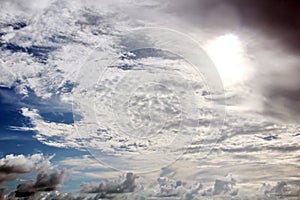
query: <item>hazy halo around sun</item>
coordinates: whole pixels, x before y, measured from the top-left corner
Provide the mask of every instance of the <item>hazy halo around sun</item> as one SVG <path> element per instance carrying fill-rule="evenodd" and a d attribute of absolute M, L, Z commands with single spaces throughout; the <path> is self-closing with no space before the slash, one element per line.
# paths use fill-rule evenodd
<path fill-rule="evenodd" d="M 247 67 L 246 66 L 244 57 L 243 52 L 242 42 L 240 40 L 238 36 L 230 33 L 231 34 L 225 34 L 207 42 L 205 49 L 208 54 L 212 60 L 215 64 L 221 78 L 225 87 L 234 85 L 242 82 L 249 76 Z"/>

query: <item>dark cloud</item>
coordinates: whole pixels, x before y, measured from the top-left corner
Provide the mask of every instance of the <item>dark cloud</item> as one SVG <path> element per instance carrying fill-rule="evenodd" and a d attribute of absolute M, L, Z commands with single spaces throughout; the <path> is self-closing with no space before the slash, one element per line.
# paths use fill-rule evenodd
<path fill-rule="evenodd" d="M 8 155 L 0 160 L 0 184 L 5 182 L 14 180 L 21 176 L 23 174 L 28 173 L 47 167 L 48 164 L 49 166 L 49 160 L 45 159 L 42 154 L 34 154 L 34 155 L 26 157 L 23 155 L 18 155 L 16 156 L 12 155 Z"/>
<path fill-rule="evenodd" d="M 286 120 L 294 122 L 300 122 L 300 86 L 299 84 L 299 88 L 291 88 L 296 86 L 294 85 L 284 85 L 284 82 L 282 86 L 278 86 L 278 84 L 274 84 L 273 86 L 266 86 L 265 90 L 265 94 L 266 100 L 264 103 L 264 108 L 263 113 L 266 114 L 270 115 L 282 120 Z M 292 84 L 297 84 L 299 80 L 295 79 L 295 83 Z M 291 76 L 287 76 L 286 78 L 291 77 L 289 78 L 293 78 Z M 272 80 L 277 81 L 274 78 Z M 300 71 L 298 75 L 299 77 L 300 73 Z M 299 67 L 300 69 L 300 64 Z"/>
<path fill-rule="evenodd" d="M 61 171 L 55 171 L 50 173 L 48 172 L 40 172 L 37 176 L 35 180 L 25 181 L 21 182 L 17 187 L 17 189 L 15 192 L 15 196 L 18 197 L 24 197 L 31 196 L 37 192 L 42 191 L 51 191 L 55 190 L 62 184 L 65 179 L 65 171 L 63 170 Z"/>
<path fill-rule="evenodd" d="M 300 197 L 300 190 L 298 185 L 293 184 L 282 181 L 280 181 L 274 186 L 270 188 L 266 187 L 266 185 L 263 186 L 268 189 L 263 190 L 265 191 L 264 192 L 265 196 L 273 199 L 279 199 L 277 198 L 284 199 L 299 199 Z"/>
<path fill-rule="evenodd" d="M 0 200 L 4 200 L 5 196 L 4 196 L 6 192 L 7 189 L 5 188 L 0 188 Z"/>
<path fill-rule="evenodd" d="M 187 186 L 185 185 L 187 184 L 180 180 L 176 180 L 170 179 L 166 177 L 160 177 L 157 181 L 159 185 L 160 190 L 159 193 L 155 194 L 155 196 L 160 197 L 180 197 L 184 199 L 194 199 L 200 193 L 198 193 L 203 187 L 204 186 L 200 183 L 197 184 L 192 186 Z"/>
<path fill-rule="evenodd" d="M 132 173 L 128 173 L 122 177 L 118 179 L 111 180 L 107 180 L 100 183 L 83 183 L 80 185 L 81 189 L 81 192 L 86 193 L 101 193 L 98 195 L 102 195 L 102 197 L 105 197 L 107 193 L 108 194 L 121 193 L 133 192 L 136 187 L 136 185 L 135 181 L 138 177 Z"/>
<path fill-rule="evenodd" d="M 182 24 L 198 28 L 209 38 L 213 38 L 231 32 L 236 33 L 244 43 L 247 55 L 253 62 L 251 67 L 256 70 L 254 78 L 250 80 L 248 84 L 251 88 L 253 93 L 262 95 L 262 107 L 261 114 L 273 117 L 282 121 L 293 121 L 300 122 L 300 84 L 299 80 L 300 72 L 300 60 L 291 63 L 292 57 L 299 58 L 300 50 L 300 1 L 296 0 L 265 0 L 261 1 L 245 0 L 199 0 L 181 1 L 175 0 L 170 3 L 166 10 L 174 15 L 178 15 L 183 22 Z"/>
<path fill-rule="evenodd" d="M 219 179 L 215 180 L 215 182 L 213 192 L 214 195 L 218 195 L 224 193 L 229 193 L 234 196 L 235 195 L 237 194 L 237 190 L 234 190 L 233 187 L 235 185 L 236 181 L 234 179 L 228 180 L 220 180 Z"/>
<path fill-rule="evenodd" d="M 228 0 L 241 12 L 239 12 L 242 19 L 242 23 L 243 25 L 259 29 L 268 35 L 271 35 L 280 40 L 282 44 L 292 50 L 300 50 L 300 42 L 299 38 L 300 28 L 300 1 L 294 0 L 283 0 L 271 1 L 273 0 L 255 1 L 247 0 L 243 1 L 233 0 Z"/>
<path fill-rule="evenodd" d="M 300 75 L 300 65 L 296 58 L 300 53 L 300 1 L 289 1 L 283 0 L 273 1 L 269 0 L 259 1 L 249 1 L 251 0 L 241 1 L 233 0 L 228 2 L 232 4 L 240 13 L 241 27 L 245 28 L 251 32 L 257 32 L 257 40 L 250 41 L 247 51 L 249 55 L 253 57 L 256 69 L 255 76 L 250 82 L 257 84 L 252 84 L 254 91 L 261 92 L 263 103 L 262 114 L 284 121 L 300 123 L 300 83 L 298 78 Z"/>
<path fill-rule="evenodd" d="M 171 5 L 167 7 L 167 10 L 181 17 L 185 22 L 195 26 L 204 28 L 204 30 L 211 30 L 211 33 L 219 33 L 218 30 L 223 32 L 226 31 L 237 31 L 245 28 L 248 29 L 255 29 L 263 32 L 268 35 L 271 35 L 281 40 L 283 45 L 286 45 L 290 48 L 300 49 L 299 32 L 300 34 L 300 1 L 294 0 L 279 0 L 275 1 L 271 0 L 258 1 L 246 0 L 241 1 L 239 0 L 200 0 L 180 1 L 172 1 Z"/>

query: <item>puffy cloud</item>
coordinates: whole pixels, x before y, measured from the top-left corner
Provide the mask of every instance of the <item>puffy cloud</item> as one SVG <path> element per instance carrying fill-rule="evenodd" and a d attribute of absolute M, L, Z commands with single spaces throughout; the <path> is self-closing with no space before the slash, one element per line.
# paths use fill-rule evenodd
<path fill-rule="evenodd" d="M 190 187 L 184 185 L 186 184 L 181 181 L 178 181 L 165 177 L 161 177 L 156 181 L 158 182 L 160 191 L 153 196 L 162 197 L 181 197 L 185 199 L 192 199 L 196 196 L 200 194 L 197 193 L 203 188 L 203 184 L 199 183 L 195 185 Z"/>
<path fill-rule="evenodd" d="M 51 165 L 49 160 L 53 157 L 46 158 L 41 154 L 36 154 L 29 156 L 19 155 L 15 155 L 17 156 L 10 154 L 12 155 L 8 155 L 0 160 L 0 183 L 4 183 L 5 182 L 14 180 L 21 176 L 23 174 L 28 173 L 47 168 Z"/>
<path fill-rule="evenodd" d="M 66 176 L 64 171 L 55 171 L 51 172 L 52 168 L 50 161 L 54 156 L 46 157 L 42 154 L 34 154 L 30 156 L 18 155 L 8 155 L 0 160 L 0 182 L 1 184 L 6 182 L 15 180 L 24 174 L 38 172 L 37 176 L 35 180 L 26 181 L 22 181 L 17 187 L 16 191 L 11 193 L 8 197 L 5 196 L 6 188 L 1 188 L 0 193 L 0 199 L 13 199 L 16 197 L 25 197 L 30 196 L 34 194 L 38 191 L 47 191 L 56 190 L 59 185 L 63 182 Z"/>
<path fill-rule="evenodd" d="M 183 181 L 170 179 L 166 177 L 161 177 L 157 180 L 159 185 L 159 192 L 152 195 L 150 196 L 161 197 L 179 197 L 185 199 L 196 199 L 197 197 L 204 196 L 236 196 L 238 193 L 238 189 L 235 189 L 234 186 L 236 184 L 236 180 L 231 176 L 233 175 L 229 175 L 222 179 L 216 179 L 214 183 L 213 187 L 209 187 L 205 186 L 202 182 L 190 186 L 184 182 Z"/>
<path fill-rule="evenodd" d="M 264 192 L 265 196 L 272 198 L 278 198 L 276 197 L 283 198 L 290 198 L 288 199 L 296 198 L 300 198 L 300 191 L 299 186 L 298 186 L 295 184 L 288 183 L 284 181 L 280 181 L 274 186 L 270 188 L 271 187 L 265 187 L 265 188 Z"/>
<path fill-rule="evenodd" d="M 48 172 L 39 172 L 35 180 L 25 181 L 21 182 L 17 187 L 15 194 L 16 197 L 23 197 L 30 196 L 40 191 L 51 191 L 55 190 L 62 184 L 65 179 L 66 175 L 64 170 L 60 171 Z"/>
<path fill-rule="evenodd" d="M 36 200 L 38 200 L 42 198 L 44 198 L 46 200 L 54 200 L 52 199 L 61 200 L 83 200 L 88 198 L 84 195 L 74 195 L 70 193 L 62 193 L 56 192 L 58 193 L 42 194 L 39 196 L 35 197 Z"/>
<path fill-rule="evenodd" d="M 132 192 L 136 189 L 136 184 L 135 180 L 139 177 L 137 176 L 132 173 L 127 173 L 127 174 L 123 176 L 118 179 L 111 180 L 107 180 L 100 183 L 83 183 L 80 185 L 81 189 L 81 192 L 86 193 L 100 193 L 103 197 L 107 194 L 122 193 Z"/>
<path fill-rule="evenodd" d="M 220 179 L 215 180 L 215 182 L 213 190 L 213 195 L 217 195 L 226 193 L 230 193 L 231 195 L 235 195 L 237 194 L 237 190 L 233 190 L 233 186 L 235 185 L 236 181 L 237 180 L 234 180 L 231 176 L 230 180 L 218 180 Z"/>

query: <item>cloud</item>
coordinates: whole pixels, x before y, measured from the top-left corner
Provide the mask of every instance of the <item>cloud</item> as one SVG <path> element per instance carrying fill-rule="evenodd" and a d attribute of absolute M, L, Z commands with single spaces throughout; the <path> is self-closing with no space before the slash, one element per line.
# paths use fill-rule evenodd
<path fill-rule="evenodd" d="M 124 193 L 132 192 L 136 189 L 136 184 L 135 180 L 139 177 L 131 173 L 126 173 L 128 174 L 124 175 L 118 179 L 111 180 L 107 180 L 99 183 L 83 183 L 80 185 L 81 189 L 81 192 L 86 193 L 100 193 L 103 197 L 107 195 L 107 194 Z"/>
<path fill-rule="evenodd" d="M 255 76 L 246 84 L 244 92 L 234 88 L 232 102 L 234 107 L 236 98 L 242 98 L 251 105 L 249 109 L 253 116 L 249 116 L 242 112 L 229 113 L 219 144 L 203 138 L 197 138 L 190 151 L 183 157 L 199 161 L 203 156 L 203 149 L 215 146 L 213 154 L 201 162 L 207 164 L 207 171 L 203 171 L 200 164 L 194 173 L 201 171 L 204 179 L 212 175 L 221 174 L 222 170 L 242 172 L 241 176 L 250 179 L 255 176 L 249 177 L 249 163 L 253 164 L 257 174 L 271 163 L 280 164 L 280 169 L 269 168 L 266 173 L 271 177 L 277 177 L 279 171 L 285 171 L 280 176 L 286 178 L 294 176 L 294 171 L 283 169 L 292 163 L 298 166 L 298 144 L 299 136 L 294 136 L 300 129 L 280 124 L 270 124 L 266 116 L 271 116 L 281 120 L 298 120 L 300 115 L 299 96 L 299 59 L 296 53 L 299 49 L 298 16 L 299 3 L 295 1 L 275 1 L 267 0 L 262 2 L 229 0 L 173 1 L 161 3 L 157 1 L 147 2 L 140 1 L 133 4 L 126 2 L 88 2 L 83 5 L 73 2 L 55 1 L 37 4 L 36 0 L 23 3 L 5 1 L 5 9 L 0 15 L 5 27 L 1 28 L 1 66 L 6 66 L 0 72 L 2 78 L 0 84 L 4 87 L 16 87 L 16 93 L 27 94 L 31 90 L 39 97 L 48 98 L 55 96 L 57 101 L 70 101 L 72 94 L 63 84 L 69 81 L 78 85 L 77 101 L 82 103 L 77 111 L 82 115 L 86 124 L 82 131 L 86 134 L 90 144 L 101 142 L 100 148 L 114 153 L 121 148 L 121 153 L 139 149 L 158 151 L 168 139 L 138 142 L 132 141 L 127 137 L 111 136 L 105 128 L 91 133 L 90 115 L 94 112 L 90 109 L 95 95 L 94 87 L 100 71 L 87 69 L 88 74 L 77 81 L 76 75 L 88 54 L 100 45 L 98 50 L 117 56 L 123 49 L 117 42 L 119 34 L 134 27 L 157 26 L 169 27 L 187 32 L 201 42 L 223 34 L 228 31 L 238 35 L 242 43 L 246 47 L 244 56 L 251 60 L 251 68 L 255 69 Z M 23 115 L 30 118 L 38 140 L 47 145 L 58 147 L 82 148 L 80 137 L 75 133 L 73 124 L 50 122 L 43 119 L 39 110 L 23 108 Z M 213 177 L 211 188 L 202 190 L 199 183 L 189 187 L 180 181 L 164 180 L 162 176 L 157 194 L 163 196 L 181 196 L 185 194 L 198 195 L 205 191 L 207 195 L 232 195 L 237 192 L 233 187 L 238 187 L 231 181 Z M 0 180 L 4 182 L 15 179 L 24 173 L 35 171 L 31 166 L 16 164 L 12 167 L 0 167 Z M 92 168 L 102 168 L 101 165 L 84 158 L 82 168 L 87 171 Z M 103 182 L 101 187 L 97 184 L 85 185 L 95 189 L 113 191 L 107 182 Z M 69 164 L 80 170 L 80 160 L 72 159 Z M 133 121 L 140 119 L 140 110 L 129 115 Z M 132 63 L 131 60 L 116 67 L 127 70 Z M 165 64 L 155 57 L 147 60 L 153 64 Z M 207 127 L 210 123 L 210 119 L 205 117 L 199 121 Z M 40 54 L 48 62 L 42 63 L 36 59 Z M 118 156 L 115 161 L 134 160 L 134 156 L 121 160 Z M 106 92 L 115 80 L 112 77 L 112 82 L 107 82 Z M 266 140 L 260 138 L 269 138 L 275 134 L 278 139 Z M 34 188 L 35 181 L 24 184 Z M 15 28 L 19 22 L 24 24 L 23 28 Z M 103 176 L 104 175 L 88 171 L 93 176 Z M 46 51 L 49 46 L 56 47 L 51 51 Z M 285 190 L 286 186 L 281 184 L 277 187 Z M 126 12 L 118 12 L 124 5 Z M 27 51 L 44 51 L 31 54 Z M 150 160 L 148 164 L 157 164 Z M 137 64 L 133 69 L 140 69 Z M 110 130 L 114 128 L 108 123 Z M 188 160 L 183 167 L 189 165 Z M 256 106 L 257 101 L 262 105 Z M 275 188 L 271 193 L 279 190 Z M 136 14 L 131 15 L 134 9 Z"/>
<path fill-rule="evenodd" d="M 0 188 L 0 200 L 4 200 L 5 196 L 5 191 L 6 193 L 7 188 Z"/>
<path fill-rule="evenodd" d="M 262 184 L 261 188 L 257 188 L 253 187 L 253 182 L 243 182 L 239 183 L 231 174 L 223 178 L 215 180 L 213 185 L 200 183 L 202 182 L 191 185 L 183 181 L 164 177 L 157 178 L 157 182 L 158 190 L 155 185 L 151 184 L 146 187 L 139 185 L 134 180 L 138 177 L 132 173 L 128 173 L 116 179 L 107 180 L 97 184 L 95 183 L 81 183 L 81 191 L 77 192 L 64 193 L 56 190 L 63 181 L 64 179 L 64 171 L 57 171 L 50 173 L 41 173 L 37 176 L 36 180 L 21 182 L 17 189 L 17 191 L 9 195 L 8 199 L 29 197 L 35 200 L 43 199 L 48 200 L 52 199 L 79 200 L 87 199 L 91 200 L 102 199 L 131 199 L 142 200 L 146 198 L 163 199 L 184 199 L 188 200 L 197 199 L 232 199 L 230 198 L 239 199 L 273 199 L 282 198 L 295 199 L 300 197 L 300 191 L 297 183 L 280 181 L 276 183 L 266 183 Z"/>
<path fill-rule="evenodd" d="M 151 196 L 164 198 L 162 197 L 175 197 L 173 198 L 179 197 L 185 199 L 197 199 L 199 197 L 205 198 L 202 196 L 234 196 L 238 195 L 238 189 L 233 188 L 236 184 L 236 180 L 231 176 L 233 175 L 229 175 L 224 178 L 220 179 L 216 179 L 214 182 L 213 187 L 208 187 L 204 184 L 200 182 L 193 185 L 189 185 L 183 181 L 171 179 L 166 177 L 160 177 L 157 181 L 159 185 L 159 192 L 157 193 L 152 194 Z"/>
<path fill-rule="evenodd" d="M 34 200 L 38 200 L 42 199 L 47 200 L 54 200 L 52 199 L 59 200 L 85 200 L 83 199 L 94 200 L 90 197 L 86 197 L 88 196 L 82 194 L 76 195 L 75 193 L 75 195 L 71 193 L 63 193 L 56 191 L 55 192 L 45 193 L 41 193 L 37 194 L 34 196 Z M 97 199 L 98 200 L 99 200 L 99 198 Z M 96 200 L 96 197 L 95 199 Z"/>
<path fill-rule="evenodd" d="M 223 32 L 230 31 L 257 30 L 261 32 L 262 34 L 271 36 L 281 41 L 282 45 L 286 46 L 291 50 L 299 49 L 297 37 L 298 38 L 300 29 L 299 22 L 300 17 L 299 12 L 300 3 L 297 1 L 287 1 L 281 0 L 277 1 L 267 0 L 261 2 L 257 2 L 249 0 L 240 1 L 238 0 L 204 0 L 200 1 L 196 0 L 192 0 L 184 3 L 178 0 L 171 2 L 164 8 L 175 16 L 180 16 L 183 24 L 185 25 L 201 27 L 212 34 L 219 34 Z M 189 13 L 184 11 L 189 10 Z"/>
<path fill-rule="evenodd" d="M 159 192 L 154 194 L 153 196 L 160 197 L 160 198 L 167 197 L 180 197 L 186 199 L 192 199 L 197 196 L 199 195 L 199 191 L 203 188 L 203 184 L 201 183 L 191 186 L 186 186 L 186 185 L 183 181 L 170 179 L 166 177 L 161 177 L 157 179 L 157 181 L 159 185 Z"/>
<path fill-rule="evenodd" d="M 298 185 L 296 184 L 290 183 L 283 181 L 279 181 L 273 187 L 269 184 L 263 184 L 262 186 L 262 190 L 265 196 L 266 197 L 276 199 L 274 198 L 279 198 L 286 199 L 284 198 L 291 199 L 296 199 L 300 198 L 300 190 Z"/>
<path fill-rule="evenodd" d="M 34 130 L 37 131 L 36 138 L 43 143 L 48 145 L 51 146 L 60 147 L 64 147 L 81 148 L 83 147 L 81 143 L 81 138 L 79 134 L 77 134 L 76 129 L 75 129 L 73 124 L 69 124 L 52 122 L 44 121 L 40 115 L 37 109 L 22 108 L 22 112 L 23 116 L 28 117 L 31 121 L 34 127 L 30 130 Z M 29 128 L 25 127 L 18 128 L 27 130 Z"/>
<path fill-rule="evenodd" d="M 245 90 L 237 91 L 237 89 L 240 85 L 233 88 L 238 98 L 246 95 L 244 102 L 250 106 L 249 110 L 253 112 L 258 112 L 264 116 L 271 117 L 280 121 L 297 123 L 300 121 L 299 86 L 299 78 L 300 70 L 299 63 L 300 41 L 299 37 L 300 33 L 300 2 L 280 0 L 276 1 L 266 0 L 258 2 L 249 0 L 240 1 L 238 0 L 194 0 L 183 2 L 174 0 L 162 8 L 168 12 L 170 17 L 176 17 L 175 24 L 180 25 L 186 29 L 191 28 L 190 34 L 195 35 L 202 43 L 206 40 L 213 40 L 218 36 L 230 33 L 236 34 L 239 37 L 244 48 L 243 58 L 248 61 L 241 63 L 243 68 L 246 64 L 253 73 L 245 84 Z"/>
<path fill-rule="evenodd" d="M 14 180 L 18 178 L 22 175 L 28 173 L 44 169 L 49 167 L 50 165 L 50 159 L 53 157 L 46 158 L 41 154 L 35 154 L 30 156 L 18 155 L 14 155 L 10 154 L 0 160 L 0 183 L 5 183 L 5 182 Z"/>
<path fill-rule="evenodd" d="M 233 190 L 233 186 L 236 184 L 236 180 L 231 177 L 230 176 L 229 180 L 218 180 L 220 179 L 215 180 L 214 187 L 212 193 L 213 195 L 217 195 L 229 193 L 234 196 L 235 195 L 237 194 L 237 190 Z"/>
<path fill-rule="evenodd" d="M 56 170 L 58 171 L 50 172 L 39 172 L 35 180 L 25 181 L 21 182 L 17 187 L 17 189 L 15 192 L 15 196 L 18 197 L 25 197 L 34 195 L 36 192 L 43 191 L 51 191 L 55 190 L 62 184 L 66 177 L 65 171 L 64 170 L 60 171 Z"/>

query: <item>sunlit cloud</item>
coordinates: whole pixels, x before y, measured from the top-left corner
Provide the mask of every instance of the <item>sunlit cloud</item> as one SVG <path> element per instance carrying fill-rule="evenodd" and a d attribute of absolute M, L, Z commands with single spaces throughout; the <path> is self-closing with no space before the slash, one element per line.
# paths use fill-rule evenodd
<path fill-rule="evenodd" d="M 245 80 L 249 74 L 245 61 L 243 53 L 243 47 L 242 42 L 237 35 L 233 34 L 225 34 L 207 42 L 205 49 L 212 60 L 215 64 L 223 82 L 224 86 L 233 85 L 239 83 Z"/>

